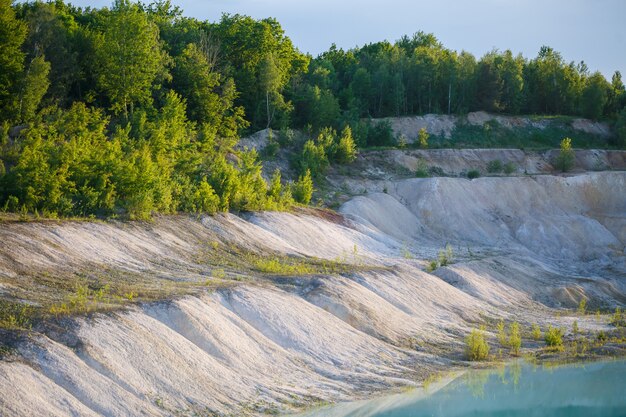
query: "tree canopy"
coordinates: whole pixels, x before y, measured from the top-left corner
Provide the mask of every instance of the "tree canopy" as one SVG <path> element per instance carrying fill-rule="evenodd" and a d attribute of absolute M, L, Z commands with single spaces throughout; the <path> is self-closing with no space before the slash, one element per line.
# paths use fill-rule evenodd
<path fill-rule="evenodd" d="M 187 17 L 167 0 L 146 4 L 129 0 L 116 0 L 110 8 L 78 8 L 62 1 L 14 3 L 0 0 L 0 209 L 62 215 L 96 215 L 144 218 L 154 212 L 283 209 L 295 201 L 309 202 L 313 189 L 312 178 L 319 178 L 330 163 L 349 163 L 357 157 L 357 146 L 390 146 L 395 143 L 388 121 L 366 124 L 363 119 L 431 113 L 462 113 L 478 110 L 511 114 L 568 115 L 615 121 L 617 136 L 613 146 L 625 146 L 626 94 L 620 71 L 607 81 L 601 73 L 591 72 L 585 63 L 567 62 L 559 52 L 544 45 L 533 59 L 494 49 L 478 58 L 467 52 L 448 49 L 432 34 L 418 31 L 395 42 L 381 41 L 346 50 L 332 46 L 316 58 L 302 53 L 293 44 L 276 19 L 224 14 L 216 23 Z M 265 181 L 257 153 L 235 147 L 240 134 L 264 128 L 301 128 L 309 135 L 299 143 L 295 184 L 285 183 L 279 171 Z"/>

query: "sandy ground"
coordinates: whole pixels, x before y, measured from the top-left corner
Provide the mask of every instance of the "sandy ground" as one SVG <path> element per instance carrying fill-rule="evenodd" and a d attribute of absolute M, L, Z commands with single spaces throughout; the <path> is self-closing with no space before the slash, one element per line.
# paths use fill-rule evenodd
<path fill-rule="evenodd" d="M 626 172 L 601 172 L 578 175 L 465 179 L 457 178 L 390 180 L 386 193 L 369 192 L 343 204 L 340 218 L 303 213 L 258 213 L 245 216 L 223 215 L 202 218 L 162 217 L 151 223 L 8 223 L 0 225 L 0 287 L 5 295 L 27 298 L 40 282 L 27 276 L 62 271 L 127 271 L 128 275 L 154 277 L 154 283 L 201 280 L 212 272 L 199 258 L 215 241 L 222 245 L 236 244 L 258 253 L 280 252 L 289 255 L 341 260 L 356 267 L 342 274 L 240 279 L 229 286 L 161 302 L 139 304 L 125 310 L 62 320 L 60 327 L 37 329 L 16 345 L 16 354 L 0 362 L 0 416 L 249 415 L 294 411 L 317 402 L 363 398 L 374 392 L 418 385 L 426 376 L 461 361 L 463 336 L 480 321 L 501 318 L 520 321 L 524 329 L 532 323 L 555 323 L 571 328 L 572 317 L 556 317 L 554 308 L 576 306 L 582 297 L 588 297 L 590 309 L 626 304 Z M 428 273 L 425 267 L 447 243 L 453 248 L 453 263 Z M 603 327 L 591 319 L 579 321 L 582 329 Z"/>

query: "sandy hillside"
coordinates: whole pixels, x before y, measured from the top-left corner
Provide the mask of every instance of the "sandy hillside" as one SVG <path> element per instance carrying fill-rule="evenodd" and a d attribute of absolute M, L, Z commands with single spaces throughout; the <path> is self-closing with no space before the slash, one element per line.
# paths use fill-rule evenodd
<path fill-rule="evenodd" d="M 271 253 L 332 260 L 353 266 L 336 273 L 317 273 L 293 277 L 224 267 L 224 284 L 168 301 L 139 303 L 122 310 L 54 321 L 12 342 L 14 352 L 0 362 L 0 414 L 4 416 L 55 415 L 253 415 L 295 410 L 318 401 L 336 401 L 366 396 L 372 392 L 417 384 L 430 373 L 462 360 L 462 338 L 482 319 L 503 317 L 520 321 L 522 325 L 556 323 L 571 328 L 572 317 L 555 317 L 553 308 L 574 308 L 582 297 L 588 297 L 591 309 L 626 304 L 626 172 L 600 172 L 566 177 L 556 176 L 483 178 L 470 181 L 462 178 L 432 178 L 389 181 L 386 194 L 373 192 L 351 199 L 340 208 L 341 216 L 311 212 L 222 215 L 210 218 L 162 217 L 151 223 L 4 223 L 0 228 L 0 296 L 37 301 L 36 294 L 53 293 L 45 278 L 82 270 L 88 280 L 102 275 L 131 280 L 149 292 L 205 281 L 216 274 L 215 266 L 205 261 L 220 247 L 236 247 L 266 256 Z M 427 273 L 426 267 L 448 243 L 453 251 L 453 263 Z M 599 328 L 600 323 L 580 319 L 581 328 Z"/>

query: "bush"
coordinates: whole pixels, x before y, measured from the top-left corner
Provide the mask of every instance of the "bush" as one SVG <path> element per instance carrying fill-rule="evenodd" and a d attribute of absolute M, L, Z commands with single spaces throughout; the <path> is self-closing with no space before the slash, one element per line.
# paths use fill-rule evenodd
<path fill-rule="evenodd" d="M 266 145 L 263 149 L 263 154 L 267 157 L 271 158 L 276 156 L 280 148 L 280 146 L 279 142 L 275 139 L 274 138 L 273 132 L 270 128 L 268 134 L 268 140 Z"/>
<path fill-rule="evenodd" d="M 516 165 L 511 162 L 507 162 L 503 167 L 503 172 L 508 175 L 509 175 L 515 172 L 517 168 Z"/>
<path fill-rule="evenodd" d="M 416 171 L 415 176 L 418 178 L 428 178 L 429 176 L 429 174 L 427 170 L 422 168 L 418 168 Z"/>
<path fill-rule="evenodd" d="M 312 176 L 316 177 L 323 173 L 329 164 L 325 148 L 323 144 L 317 144 L 317 146 L 313 140 L 308 140 L 305 144 L 297 164 L 302 175 L 308 171 Z"/>
<path fill-rule="evenodd" d="M 468 179 L 475 179 L 480 177 L 480 175 L 481 175 L 479 170 L 473 169 L 475 170 L 470 170 L 467 174 Z"/>
<path fill-rule="evenodd" d="M 26 304 L 9 302 L 0 300 L 0 329 L 8 329 L 12 330 L 19 329 L 30 329 L 32 326 L 31 320 L 34 314 L 34 308 Z"/>
<path fill-rule="evenodd" d="M 260 258 L 255 261 L 254 267 L 261 272 L 269 274 L 286 275 L 303 275 L 315 273 L 316 271 L 312 266 L 304 262 L 293 260 L 287 258 L 273 257 L 268 258 Z"/>
<path fill-rule="evenodd" d="M 429 177 L 429 173 L 425 162 L 423 159 L 419 159 L 417 164 L 417 168 L 415 174 L 417 178 L 425 178 Z"/>
<path fill-rule="evenodd" d="M 438 256 L 438 261 L 440 266 L 446 266 L 453 262 L 453 250 L 451 245 L 447 244 L 444 250 L 440 250 Z"/>
<path fill-rule="evenodd" d="M 484 331 L 481 329 L 473 329 L 466 339 L 466 350 L 467 356 L 470 361 L 478 361 L 487 359 L 489 354 L 490 347 L 485 340 Z"/>
<path fill-rule="evenodd" d="M 508 343 L 511 351 L 511 354 L 516 355 L 518 354 L 521 347 L 521 337 L 519 329 L 519 325 L 517 322 L 513 322 L 510 327 L 510 334 Z"/>
<path fill-rule="evenodd" d="M 418 141 L 420 148 L 424 149 L 428 148 L 428 143 L 429 135 L 426 129 L 422 127 L 419 131 L 418 136 Z"/>
<path fill-rule="evenodd" d="M 503 168 L 503 163 L 499 160 L 493 160 L 488 163 L 487 167 L 487 171 L 490 173 L 498 173 L 502 172 Z"/>
<path fill-rule="evenodd" d="M 307 170 L 304 175 L 301 175 L 296 183 L 293 184 L 292 189 L 292 193 L 294 200 L 302 204 L 308 204 L 311 200 L 314 188 L 310 170 Z"/>
<path fill-rule="evenodd" d="M 367 146 L 395 146 L 395 141 L 390 121 L 383 120 L 369 126 L 367 133 L 367 138 L 366 142 Z"/>
<path fill-rule="evenodd" d="M 428 171 L 429 171 L 430 175 L 435 176 L 445 176 L 445 173 L 441 167 L 437 166 L 431 166 Z"/>
<path fill-rule="evenodd" d="M 563 172 L 567 172 L 573 167 L 575 159 L 575 154 L 572 148 L 571 142 L 571 138 L 565 138 L 561 141 L 559 153 L 555 159 L 555 167 Z"/>
<path fill-rule="evenodd" d="M 346 126 L 342 132 L 339 141 L 337 145 L 335 154 L 335 158 L 337 162 L 345 164 L 353 162 L 356 158 L 357 152 L 355 143 L 352 136 L 352 132 L 349 126 Z"/>
<path fill-rule="evenodd" d="M 624 107 L 618 115 L 617 120 L 615 126 L 615 130 L 616 136 L 615 134 L 614 144 L 622 148 L 626 147 L 626 107 Z"/>
<path fill-rule="evenodd" d="M 507 347 L 508 345 L 507 334 L 506 336 L 505 325 L 503 319 L 500 319 L 497 325 L 497 328 L 498 332 L 497 337 L 499 344 L 503 347 Z"/>
<path fill-rule="evenodd" d="M 559 347 L 563 345 L 562 337 L 564 332 L 560 329 L 549 325 L 544 335 L 544 339 L 547 345 L 551 347 Z"/>
<path fill-rule="evenodd" d="M 282 148 L 291 146 L 294 143 L 295 139 L 295 131 L 291 129 L 287 128 L 285 129 L 281 129 L 279 132 L 278 138 L 278 142 Z"/>
<path fill-rule="evenodd" d="M 428 264 L 426 270 L 427 272 L 431 272 L 435 271 L 438 267 L 439 265 L 437 261 L 435 260 L 431 260 Z"/>
<path fill-rule="evenodd" d="M 587 302 L 585 298 L 584 298 L 579 302 L 578 309 L 578 313 L 582 315 L 584 315 L 586 312 L 586 308 Z"/>
<path fill-rule="evenodd" d="M 536 340 L 540 340 L 541 338 L 541 330 L 538 324 L 533 324 L 531 328 L 531 334 L 532 338 Z"/>
<path fill-rule="evenodd" d="M 622 310 L 618 307 L 617 307 L 611 319 L 610 323 L 616 327 L 625 326 L 626 322 L 624 318 Z"/>

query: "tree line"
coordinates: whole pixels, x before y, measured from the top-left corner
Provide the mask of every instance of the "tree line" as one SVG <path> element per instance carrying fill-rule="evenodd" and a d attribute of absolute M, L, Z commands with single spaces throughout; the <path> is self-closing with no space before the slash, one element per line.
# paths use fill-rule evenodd
<path fill-rule="evenodd" d="M 476 110 L 513 114 L 562 114 L 616 120 L 616 131 L 626 133 L 626 96 L 619 71 L 608 82 L 599 72 L 591 73 L 585 63 L 569 63 L 555 50 L 543 46 L 534 59 L 494 50 L 477 59 L 469 53 L 446 49 L 434 35 L 421 32 L 393 43 L 384 41 L 345 51 L 334 46 L 315 58 L 298 51 L 275 18 L 257 20 L 247 16 L 225 14 L 217 23 L 187 17 L 167 0 L 159 0 L 148 4 L 117 0 L 108 8 L 78 8 L 62 1 L 15 3 L 9 0 L 0 1 L 0 208 L 58 215 L 125 214 L 142 219 L 153 212 L 247 210 L 288 207 L 295 199 L 306 203 L 310 199 L 311 177 L 307 172 L 329 159 L 347 163 L 354 158 L 354 141 L 362 145 L 375 144 L 390 132 L 362 128 L 362 119 L 430 113 L 463 113 Z M 318 139 L 303 143 L 299 162 L 300 180 L 293 184 L 283 182 L 278 171 L 270 181 L 264 181 L 256 152 L 235 150 L 240 133 L 266 128 L 304 128 Z"/>

